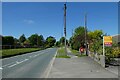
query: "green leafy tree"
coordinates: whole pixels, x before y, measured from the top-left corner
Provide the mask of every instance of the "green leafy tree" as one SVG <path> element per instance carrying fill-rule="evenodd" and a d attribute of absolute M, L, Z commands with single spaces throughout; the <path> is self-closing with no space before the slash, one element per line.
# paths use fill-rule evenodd
<path fill-rule="evenodd" d="M 14 37 L 10 36 L 4 36 L 2 39 L 2 45 L 14 45 Z"/>
<path fill-rule="evenodd" d="M 28 40 L 24 41 L 23 45 L 26 47 L 31 47 L 31 44 L 29 40 L 27 39 Z"/>
<path fill-rule="evenodd" d="M 22 34 L 19 39 L 20 43 L 23 43 L 26 39 L 25 35 L 23 34 Z"/>
<path fill-rule="evenodd" d="M 101 30 L 94 30 L 96 31 L 92 31 L 88 32 L 88 39 L 90 40 L 88 40 L 90 44 L 89 43 L 90 47 L 90 50 L 94 52 L 95 54 L 97 52 L 102 54 L 102 49 L 101 51 L 102 47 L 101 49 L 102 45 L 103 41 L 102 43 L 103 39 L 102 41 L 103 37 L 103 31 Z"/>
<path fill-rule="evenodd" d="M 50 36 L 46 38 L 46 47 L 50 47 L 54 46 L 54 45 L 56 41 L 56 39 L 54 37 Z"/>
<path fill-rule="evenodd" d="M 38 46 L 44 46 L 45 41 L 43 35 L 39 35 L 41 36 L 38 36 Z"/>
<path fill-rule="evenodd" d="M 38 34 L 32 34 L 28 39 L 30 42 L 32 46 L 37 46 L 38 44 L 38 38 L 39 40 L 38 36 L 39 38 Z"/>
<path fill-rule="evenodd" d="M 61 37 L 60 40 L 61 45 L 64 45 L 65 41 L 65 37 Z"/>
<path fill-rule="evenodd" d="M 16 38 L 14 38 L 14 48 L 20 47 L 21 46 L 19 40 Z"/>
<path fill-rule="evenodd" d="M 60 47 L 60 41 L 57 41 L 55 44 L 55 46 Z"/>
<path fill-rule="evenodd" d="M 65 37 L 61 37 L 59 41 L 62 46 L 65 44 Z M 68 44 L 68 40 L 66 38 L 66 44 Z"/>
<path fill-rule="evenodd" d="M 74 32 L 74 34 L 70 39 L 69 41 L 72 49 L 79 50 L 80 46 L 84 47 L 85 39 L 85 28 L 81 26 L 77 28 L 76 28 Z"/>

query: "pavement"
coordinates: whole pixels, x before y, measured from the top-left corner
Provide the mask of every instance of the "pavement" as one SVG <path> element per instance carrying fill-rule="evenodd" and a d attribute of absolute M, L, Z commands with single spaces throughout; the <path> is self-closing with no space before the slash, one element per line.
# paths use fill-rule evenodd
<path fill-rule="evenodd" d="M 118 78 L 118 75 L 111 72 L 102 67 L 102 66 L 89 57 L 85 56 L 86 57 L 77 57 L 70 53 L 72 52 L 69 50 L 68 51 L 68 55 L 72 57 L 70 58 L 56 58 L 53 64 L 53 67 L 52 67 L 49 75 L 48 78 Z"/>
<path fill-rule="evenodd" d="M 111 61 L 109 65 L 109 67 L 105 68 L 111 72 L 116 74 L 119 75 L 118 71 L 119 73 L 120 62 L 119 58 L 113 58 L 116 60 Z"/>
<path fill-rule="evenodd" d="M 118 72 L 119 66 L 114 66 L 108 65 L 110 66 L 105 69 L 107 70 L 117 75 L 118 75 Z"/>
<path fill-rule="evenodd" d="M 2 67 L 0 67 L 0 70 L 2 70 L 2 78 L 43 78 L 45 77 L 47 73 L 46 72 L 48 71 L 46 71 L 49 66 L 50 63 L 53 58 L 54 54 L 55 55 L 57 48 L 50 48 L 48 49 L 39 51 L 25 54 L 12 57 L 8 58 L 2 59 Z"/>

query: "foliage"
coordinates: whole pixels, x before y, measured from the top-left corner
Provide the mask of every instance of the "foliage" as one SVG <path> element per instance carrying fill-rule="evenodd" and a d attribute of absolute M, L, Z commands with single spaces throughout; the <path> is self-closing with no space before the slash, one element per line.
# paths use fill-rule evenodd
<path fill-rule="evenodd" d="M 60 47 L 60 41 L 57 41 L 55 44 L 56 47 Z"/>
<path fill-rule="evenodd" d="M 50 36 L 46 38 L 46 43 L 47 45 L 45 46 L 50 47 L 54 46 L 54 45 L 56 41 L 56 39 L 54 37 Z"/>
<path fill-rule="evenodd" d="M 43 35 L 40 35 L 38 38 L 38 45 L 40 46 L 44 46 L 45 41 Z"/>
<path fill-rule="evenodd" d="M 64 45 L 65 41 L 65 37 L 61 37 L 60 40 L 61 45 Z"/>
<path fill-rule="evenodd" d="M 16 38 L 14 38 L 14 45 L 15 45 L 19 44 L 19 40 Z"/>
<path fill-rule="evenodd" d="M 85 39 L 85 31 L 84 27 L 79 26 L 81 27 L 76 28 L 74 34 L 70 39 L 69 41 L 72 49 L 79 50 L 80 46 L 84 47 Z"/>
<path fill-rule="evenodd" d="M 74 34 L 75 35 L 84 35 L 85 33 L 85 28 L 81 26 L 77 28 L 76 27 Z"/>
<path fill-rule="evenodd" d="M 32 35 L 27 39 L 29 40 L 31 45 L 34 46 L 44 46 L 44 39 L 42 35 L 39 36 L 38 34 L 34 34 Z"/>
<path fill-rule="evenodd" d="M 2 37 L 2 45 L 14 45 L 14 38 L 11 36 L 6 36 Z"/>
<path fill-rule="evenodd" d="M 23 43 L 26 39 L 25 35 L 24 34 L 20 36 L 19 41 L 21 43 Z"/>
<path fill-rule="evenodd" d="M 34 34 L 32 35 L 27 39 L 30 41 L 31 45 L 37 45 L 38 39 L 38 34 Z"/>
<path fill-rule="evenodd" d="M 113 52 L 111 53 L 115 56 L 113 57 L 117 57 L 120 58 L 120 47 L 115 47 L 114 49 L 113 47 Z"/>
<path fill-rule="evenodd" d="M 89 45 L 91 51 L 95 53 L 97 52 L 97 53 L 101 53 L 102 46 L 103 42 L 102 43 L 103 35 L 103 31 L 101 30 L 94 30 L 96 31 L 91 32 L 93 31 L 88 32 L 88 34 L 89 40 L 88 40 L 90 44 Z M 100 51 L 101 52 L 99 52 L 99 51 Z"/>

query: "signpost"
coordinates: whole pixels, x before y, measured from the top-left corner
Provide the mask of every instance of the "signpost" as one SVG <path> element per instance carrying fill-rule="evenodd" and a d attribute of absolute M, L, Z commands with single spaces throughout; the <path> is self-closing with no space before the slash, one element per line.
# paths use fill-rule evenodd
<path fill-rule="evenodd" d="M 105 56 L 105 46 L 109 47 L 112 46 L 112 36 L 104 36 L 103 39 L 103 56 Z"/>
<path fill-rule="evenodd" d="M 101 65 L 104 67 L 105 67 L 105 46 L 110 47 L 112 46 L 112 36 L 103 36 L 103 55 L 100 56 L 101 59 L 100 60 Z"/>

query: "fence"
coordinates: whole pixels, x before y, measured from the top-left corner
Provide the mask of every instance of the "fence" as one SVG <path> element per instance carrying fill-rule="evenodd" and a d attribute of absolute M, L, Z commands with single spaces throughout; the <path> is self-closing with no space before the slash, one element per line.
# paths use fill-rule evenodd
<path fill-rule="evenodd" d="M 105 67 L 105 56 L 101 55 L 98 55 L 98 53 L 94 53 L 89 51 L 89 55 L 91 58 L 102 66 Z"/>
<path fill-rule="evenodd" d="M 36 46 L 24 45 L 25 46 L 17 45 L 0 45 L 0 49 L 10 49 L 23 48 L 45 48 L 42 46 Z"/>
<path fill-rule="evenodd" d="M 22 48 L 22 46 L 18 45 L 0 45 L 1 49 L 11 49 L 18 48 Z"/>

